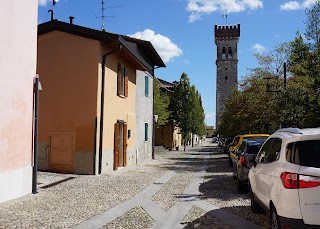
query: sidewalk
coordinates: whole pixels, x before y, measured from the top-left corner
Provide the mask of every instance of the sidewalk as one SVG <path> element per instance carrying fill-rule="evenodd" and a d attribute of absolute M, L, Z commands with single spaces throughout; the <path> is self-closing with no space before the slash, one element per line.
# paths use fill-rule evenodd
<path fill-rule="evenodd" d="M 190 151 L 169 151 L 165 149 L 161 152 L 156 151 L 156 160 L 151 160 L 139 165 L 128 167 L 110 174 L 97 176 L 90 176 L 47 174 L 39 175 L 40 188 L 39 193 L 35 195 L 31 194 L 19 199 L 0 204 L 0 228 L 114 228 L 150 228 L 154 229 L 161 228 L 260 228 L 257 225 L 211 203 L 206 198 L 199 190 L 199 186 L 203 185 L 206 169 L 215 155 L 211 152 L 198 152 L 196 147 Z"/>

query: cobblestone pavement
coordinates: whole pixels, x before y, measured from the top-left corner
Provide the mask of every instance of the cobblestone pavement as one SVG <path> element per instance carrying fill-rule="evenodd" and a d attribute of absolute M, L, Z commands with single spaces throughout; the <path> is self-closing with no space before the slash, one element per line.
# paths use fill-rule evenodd
<path fill-rule="evenodd" d="M 164 150 L 156 151 L 156 159 L 152 160 L 108 174 L 97 176 L 88 176 L 68 174 L 39 173 L 39 193 L 35 195 L 30 194 L 18 199 L 0 204 L 0 228 L 118 228 L 219 228 L 223 229 L 236 228 L 259 228 L 259 224 L 267 228 L 268 221 L 265 215 L 251 214 L 249 196 L 244 194 L 237 194 L 235 181 L 233 180 L 226 156 L 220 153 L 222 151 L 206 140 L 202 146 L 188 147 L 186 152 L 182 151 L 172 151 Z"/>

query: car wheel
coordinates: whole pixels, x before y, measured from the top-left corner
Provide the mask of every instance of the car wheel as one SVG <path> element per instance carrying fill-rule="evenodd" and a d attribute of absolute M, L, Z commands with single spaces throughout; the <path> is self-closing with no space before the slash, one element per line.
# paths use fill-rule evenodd
<path fill-rule="evenodd" d="M 263 213 L 263 210 L 259 204 L 255 201 L 253 192 L 252 191 L 251 186 L 250 188 L 250 206 L 253 213 Z"/>
<path fill-rule="evenodd" d="M 280 229 L 281 227 L 280 221 L 275 208 L 273 206 L 270 211 L 270 219 L 271 229 Z"/>
<path fill-rule="evenodd" d="M 233 164 L 231 158 L 229 156 L 229 166 L 232 167 L 233 167 Z"/>

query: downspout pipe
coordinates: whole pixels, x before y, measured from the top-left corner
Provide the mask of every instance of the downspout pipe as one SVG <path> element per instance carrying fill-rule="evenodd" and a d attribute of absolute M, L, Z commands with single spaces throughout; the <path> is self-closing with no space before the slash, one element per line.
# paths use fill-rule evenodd
<path fill-rule="evenodd" d="M 103 55 L 102 60 L 102 76 L 101 89 L 100 108 L 100 119 L 99 138 L 99 155 L 98 170 L 98 174 L 101 174 L 102 170 L 102 154 L 103 148 L 102 150 L 103 144 L 103 134 L 104 116 L 104 106 L 105 88 L 105 74 L 106 60 L 107 56 L 109 56 L 118 52 L 121 51 L 122 47 L 122 45 L 120 45 L 119 48 Z"/>
<path fill-rule="evenodd" d="M 37 193 L 37 180 L 38 160 L 38 124 L 39 104 L 39 75 L 37 74 L 35 79 L 34 86 L 34 101 L 35 99 L 34 108 L 34 129 L 33 144 L 34 150 L 33 161 L 34 159 L 33 166 L 33 173 L 32 178 L 33 176 L 32 183 L 32 193 L 35 194 Z"/>

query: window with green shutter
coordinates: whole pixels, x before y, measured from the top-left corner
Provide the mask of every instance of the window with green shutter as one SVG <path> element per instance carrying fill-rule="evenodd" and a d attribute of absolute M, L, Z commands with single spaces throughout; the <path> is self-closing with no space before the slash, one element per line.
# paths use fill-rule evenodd
<path fill-rule="evenodd" d="M 148 123 L 145 123 L 145 141 L 148 141 Z"/>
<path fill-rule="evenodd" d="M 148 96 L 149 88 L 149 83 L 148 80 L 149 82 L 149 77 L 147 76 L 145 76 L 145 96 Z"/>

